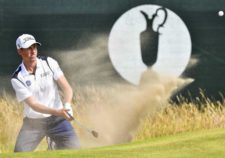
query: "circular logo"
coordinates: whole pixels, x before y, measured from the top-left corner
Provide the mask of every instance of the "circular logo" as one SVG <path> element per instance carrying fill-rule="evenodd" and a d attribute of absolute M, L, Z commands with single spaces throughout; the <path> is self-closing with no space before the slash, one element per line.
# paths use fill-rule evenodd
<path fill-rule="evenodd" d="M 26 83 L 27 86 L 30 86 L 31 85 L 31 81 L 29 80 L 27 80 Z"/>
<path fill-rule="evenodd" d="M 137 85 L 139 84 L 142 75 L 147 69 L 151 68 L 159 74 L 175 76 L 177 77 L 181 75 L 185 69 L 189 61 L 191 54 L 191 38 L 188 30 L 186 26 L 180 17 L 172 11 L 168 9 L 161 6 L 155 5 L 142 5 L 131 9 L 126 12 L 116 21 L 111 30 L 108 43 L 109 55 L 112 63 L 117 72 L 125 79 L 131 83 Z"/>

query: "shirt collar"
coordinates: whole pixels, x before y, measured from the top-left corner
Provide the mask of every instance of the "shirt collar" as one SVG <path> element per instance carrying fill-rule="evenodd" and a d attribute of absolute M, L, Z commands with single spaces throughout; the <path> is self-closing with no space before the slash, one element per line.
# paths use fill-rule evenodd
<path fill-rule="evenodd" d="M 21 64 L 21 71 L 23 75 L 30 75 L 30 74 L 27 70 L 23 62 Z M 37 57 L 37 63 L 36 72 L 39 67 L 40 69 L 41 64 L 39 60 L 38 59 Z"/>

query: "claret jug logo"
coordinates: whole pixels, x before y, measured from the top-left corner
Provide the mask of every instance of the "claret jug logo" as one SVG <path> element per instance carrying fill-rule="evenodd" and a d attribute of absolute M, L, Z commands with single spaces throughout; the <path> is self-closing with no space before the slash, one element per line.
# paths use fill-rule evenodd
<path fill-rule="evenodd" d="M 116 21 L 111 30 L 108 43 L 109 55 L 112 63 L 114 67 L 121 76 L 128 81 L 133 84 L 138 85 L 140 81 L 142 73 L 151 68 L 155 71 L 160 74 L 176 76 L 176 77 L 181 75 L 185 69 L 189 61 L 191 54 L 191 38 L 188 30 L 185 24 L 179 16 L 172 11 L 167 8 L 161 6 L 155 5 L 142 5 L 131 9 L 126 12 Z"/>

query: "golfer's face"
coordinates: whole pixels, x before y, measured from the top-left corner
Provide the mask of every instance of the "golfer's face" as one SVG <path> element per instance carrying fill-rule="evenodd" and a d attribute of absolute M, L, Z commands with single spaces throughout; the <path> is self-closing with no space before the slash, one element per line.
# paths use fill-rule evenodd
<path fill-rule="evenodd" d="M 21 56 L 24 61 L 30 61 L 31 62 L 36 60 L 37 54 L 37 46 L 38 45 L 34 44 L 32 45 L 28 48 L 21 48 L 18 52 L 20 56 Z"/>

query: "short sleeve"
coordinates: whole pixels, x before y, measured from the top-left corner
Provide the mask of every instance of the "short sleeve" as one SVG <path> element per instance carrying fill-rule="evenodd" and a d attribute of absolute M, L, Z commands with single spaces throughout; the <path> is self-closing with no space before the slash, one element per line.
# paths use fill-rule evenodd
<path fill-rule="evenodd" d="M 47 59 L 51 68 L 53 72 L 53 76 L 55 80 L 58 80 L 60 76 L 61 77 L 63 74 L 63 72 L 60 67 L 57 61 L 50 57 L 47 58 L 49 59 Z"/>
<path fill-rule="evenodd" d="M 13 78 L 12 80 L 11 78 L 11 82 L 12 86 L 15 91 L 16 95 L 18 101 L 20 102 L 31 96 L 32 96 L 32 95 L 25 85 L 17 79 Z"/>

